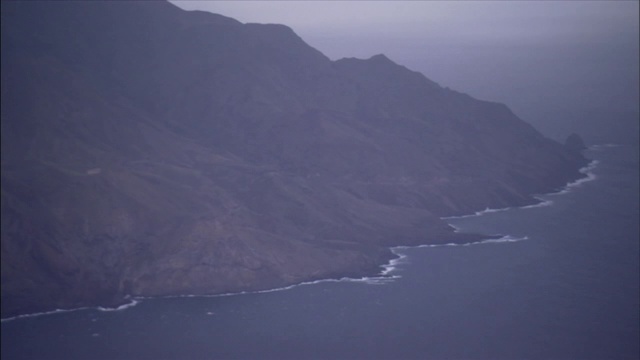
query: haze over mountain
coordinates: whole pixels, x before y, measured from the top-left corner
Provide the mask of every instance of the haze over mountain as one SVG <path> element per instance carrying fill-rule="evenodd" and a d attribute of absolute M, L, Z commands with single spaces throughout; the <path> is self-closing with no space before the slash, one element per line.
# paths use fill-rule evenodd
<path fill-rule="evenodd" d="M 440 217 L 493 208 L 534 203 L 533 194 L 551 191 L 578 177 L 586 160 L 576 151 L 548 139 L 513 114 L 505 105 L 479 100 L 446 88 L 380 54 L 365 60 L 350 58 L 333 61 L 307 44 L 285 25 L 243 24 L 231 18 L 198 11 L 186 12 L 167 2 L 2 2 L 2 316 L 66 307 L 120 304 L 127 296 L 155 296 L 185 294 L 210 294 L 270 288 L 314 279 L 372 274 L 391 256 L 388 246 L 472 241 L 482 235 L 456 233 Z"/>
<path fill-rule="evenodd" d="M 640 22 L 638 1 L 409 1 L 357 1 L 345 2 L 325 1 L 303 2 L 277 1 L 175 1 L 176 5 L 186 9 L 197 9 L 226 14 L 244 22 L 288 23 L 305 41 L 334 60 L 348 55 L 366 58 L 381 52 L 403 65 L 421 72 L 434 81 L 481 99 L 503 102 L 524 120 L 532 124 L 545 135 L 562 142 L 571 132 L 579 132 L 589 144 L 614 143 L 639 144 L 640 129 Z"/>

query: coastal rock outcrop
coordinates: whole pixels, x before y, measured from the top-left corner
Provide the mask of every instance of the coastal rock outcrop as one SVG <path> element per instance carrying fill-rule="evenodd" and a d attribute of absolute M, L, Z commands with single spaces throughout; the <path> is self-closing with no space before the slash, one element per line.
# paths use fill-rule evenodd
<path fill-rule="evenodd" d="M 564 144 L 565 147 L 571 151 L 578 152 L 580 152 L 587 149 L 587 147 L 584 142 L 582 138 L 577 134 L 575 133 L 571 133 L 567 138 Z"/>

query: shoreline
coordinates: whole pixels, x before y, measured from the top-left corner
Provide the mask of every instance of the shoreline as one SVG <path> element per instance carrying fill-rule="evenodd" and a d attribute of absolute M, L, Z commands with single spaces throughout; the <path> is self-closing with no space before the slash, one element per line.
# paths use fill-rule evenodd
<path fill-rule="evenodd" d="M 124 299 L 129 301 L 113 307 L 97 306 L 89 306 L 67 309 L 58 309 L 40 312 L 21 314 L 5 318 L 0 318 L 0 324 L 23 318 L 29 318 L 85 310 L 94 310 L 107 312 L 114 311 L 121 311 L 137 305 L 146 300 L 169 298 L 218 297 L 265 293 L 288 290 L 300 286 L 311 285 L 326 282 L 353 282 L 380 285 L 402 277 L 398 275 L 388 275 L 408 256 L 395 251 L 416 248 L 451 246 L 466 246 L 524 241 L 529 240 L 527 236 L 516 238 L 509 235 L 486 235 L 464 233 L 473 236 L 477 236 L 475 241 L 438 243 L 414 245 L 409 246 L 403 245 L 387 247 L 393 255 L 386 263 L 378 266 L 380 270 L 377 274 L 358 278 L 347 276 L 305 281 L 277 288 L 216 294 L 190 294 L 147 297 L 141 296 L 131 297 L 127 295 Z M 568 183 L 559 190 L 531 196 L 540 202 L 533 204 L 493 209 L 488 208 L 471 214 L 456 216 L 440 217 L 444 220 L 466 218 L 515 209 L 526 209 L 553 205 L 553 201 L 539 198 L 539 196 L 560 195 L 568 193 L 574 188 L 598 178 L 592 172 L 599 164 L 599 160 L 591 159 L 588 164 L 578 170 L 584 176 Z M 622 146 L 616 144 L 590 145 L 587 150 L 596 150 L 607 147 Z M 454 229 L 454 233 L 459 233 L 460 229 L 451 224 L 446 223 Z"/>

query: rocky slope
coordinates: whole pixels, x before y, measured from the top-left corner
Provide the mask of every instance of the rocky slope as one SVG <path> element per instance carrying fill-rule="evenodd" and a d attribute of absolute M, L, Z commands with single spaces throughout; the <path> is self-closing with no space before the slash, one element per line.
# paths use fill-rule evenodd
<path fill-rule="evenodd" d="M 456 233 L 438 217 L 497 207 L 533 203 L 531 195 L 555 189 L 580 176 L 578 170 L 586 161 L 579 154 L 545 138 L 502 105 L 479 100 L 444 88 L 380 55 L 365 60 L 345 59 L 333 62 L 303 42 L 291 29 L 281 25 L 243 24 L 223 16 L 200 12 L 187 12 L 165 2 L 2 2 L 1 148 L 2 164 L 2 316 L 65 307 L 118 304 L 128 295 L 210 294 L 275 287 L 311 279 L 372 274 L 391 256 L 387 246 L 471 240 L 478 235 Z"/>

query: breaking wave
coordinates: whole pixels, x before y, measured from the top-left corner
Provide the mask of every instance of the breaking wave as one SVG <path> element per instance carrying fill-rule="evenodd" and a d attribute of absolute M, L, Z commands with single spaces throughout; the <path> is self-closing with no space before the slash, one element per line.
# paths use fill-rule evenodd
<path fill-rule="evenodd" d="M 528 236 L 520 237 L 514 237 L 510 235 L 506 235 L 496 239 L 487 239 L 473 242 L 465 243 L 456 243 L 434 244 L 426 244 L 417 246 L 417 248 L 430 248 L 434 247 L 457 246 L 470 246 L 484 244 L 508 243 L 521 241 L 528 240 Z"/>
<path fill-rule="evenodd" d="M 80 307 L 82 308 L 64 309 L 57 309 L 49 311 L 33 313 L 25 314 L 23 314 L 11 317 L 0 319 L 0 322 L 5 322 L 23 318 L 29 318 L 55 314 L 62 313 L 73 312 L 75 311 L 91 309 L 91 307 Z"/>
<path fill-rule="evenodd" d="M 481 216 L 486 214 L 500 212 L 512 209 L 512 207 L 499 208 L 495 209 L 487 207 L 483 210 L 470 214 L 457 216 L 442 217 L 440 218 L 444 220 L 455 219 L 460 219 L 478 216 Z"/>
<path fill-rule="evenodd" d="M 11 317 L 0 319 L 0 322 L 4 322 L 24 318 L 30 318 L 42 316 L 49 315 L 79 311 L 84 310 L 96 310 L 105 312 L 116 311 L 121 311 L 137 305 L 138 305 L 142 298 L 135 297 L 137 298 L 130 299 L 131 301 L 125 304 L 112 308 L 99 306 L 95 307 L 83 307 L 67 309 L 58 309 L 49 311 L 33 313 L 19 315 Z"/>
<path fill-rule="evenodd" d="M 100 311 L 121 311 L 137 305 L 138 304 L 139 304 L 138 298 L 134 298 L 128 303 L 119 306 L 114 308 L 100 307 L 96 308 Z"/>
<path fill-rule="evenodd" d="M 528 205 L 520 207 L 520 209 L 528 209 L 533 208 L 544 207 L 553 205 L 553 201 L 552 200 L 537 198 L 536 196 L 536 200 L 540 201 L 536 204 Z"/>

